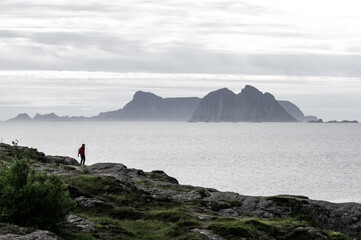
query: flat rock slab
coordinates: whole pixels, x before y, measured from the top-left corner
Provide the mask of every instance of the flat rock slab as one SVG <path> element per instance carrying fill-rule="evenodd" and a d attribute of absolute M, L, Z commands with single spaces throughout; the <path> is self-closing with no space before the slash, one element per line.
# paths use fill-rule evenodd
<path fill-rule="evenodd" d="M 53 233 L 52 233 L 48 231 L 38 230 L 38 231 L 25 235 L 16 235 L 12 234 L 2 235 L 0 236 L 0 240 L 64 240 Z"/>
<path fill-rule="evenodd" d="M 103 205 L 104 203 L 103 201 L 96 198 L 87 198 L 83 196 L 81 196 L 79 197 L 74 199 L 78 206 L 85 208 L 91 208 L 98 205 Z"/>
<path fill-rule="evenodd" d="M 73 215 L 69 215 L 67 218 L 67 225 L 71 227 L 75 228 L 82 232 L 87 233 L 89 233 L 95 231 L 96 224 L 93 222 L 83 218 Z"/>
<path fill-rule="evenodd" d="M 199 215 L 197 218 L 200 220 L 205 221 L 212 220 L 216 218 L 215 216 L 207 215 Z"/>
<path fill-rule="evenodd" d="M 80 166 L 79 162 L 73 158 L 68 157 L 56 156 L 46 156 L 44 161 L 48 163 L 56 163 L 60 164 L 69 165 Z"/>
<path fill-rule="evenodd" d="M 206 229 L 201 229 L 195 228 L 197 229 L 193 229 L 192 232 L 201 234 L 201 235 L 206 237 L 210 240 L 224 240 L 224 238 L 215 234 L 211 231 Z"/>

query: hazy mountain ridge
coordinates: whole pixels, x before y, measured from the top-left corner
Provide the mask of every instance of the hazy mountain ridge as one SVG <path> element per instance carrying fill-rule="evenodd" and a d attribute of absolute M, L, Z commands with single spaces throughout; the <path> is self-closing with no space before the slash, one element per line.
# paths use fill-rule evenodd
<path fill-rule="evenodd" d="M 195 97 L 175 98 L 163 98 L 156 95 L 148 92 L 138 91 L 134 95 L 132 100 L 123 107 L 125 108 L 114 111 L 100 113 L 97 117 L 94 117 L 94 119 L 101 120 L 162 120 L 187 121 L 194 111 L 200 102 L 200 98 Z"/>
<path fill-rule="evenodd" d="M 72 116 L 73 117 L 65 116 L 59 116 L 54 113 L 44 114 L 43 115 L 38 113 L 32 118 L 27 114 L 25 113 L 21 113 L 15 117 L 8 120 L 10 122 L 14 122 L 33 121 L 77 121 L 86 120 L 90 119 L 82 116 L 78 117 Z"/>
<path fill-rule="evenodd" d="M 194 122 L 219 122 L 217 121 L 226 122 L 296 122 L 297 120 L 288 113 L 277 101 L 271 93 L 264 93 L 264 94 L 257 89 L 247 84 L 238 95 L 225 88 L 210 93 L 204 97 L 190 120 Z"/>
<path fill-rule="evenodd" d="M 301 111 L 299 107 L 298 107 L 294 104 L 288 101 L 280 100 L 278 100 L 278 103 L 289 113 L 297 120 L 303 122 L 313 121 L 317 121 L 319 119 L 315 116 L 305 116 L 303 112 Z"/>
<path fill-rule="evenodd" d="M 238 95 L 226 88 L 224 88 L 211 92 L 201 99 L 197 97 L 171 98 L 163 98 L 152 93 L 148 92 L 138 91 L 134 94 L 133 99 L 122 108 L 117 110 L 104 112 L 92 117 L 77 117 L 59 116 L 54 113 L 46 114 L 36 114 L 33 119 L 27 113 L 23 113 L 7 121 L 80 121 L 84 120 L 91 121 L 106 121 L 110 120 L 131 121 L 202 121 L 206 122 L 211 121 L 215 122 L 219 121 L 224 122 L 286 122 L 303 121 L 318 120 L 313 116 L 305 116 L 299 108 L 294 104 L 288 101 L 277 101 L 272 94 L 266 92 L 264 94 L 254 87 L 247 85 Z"/>

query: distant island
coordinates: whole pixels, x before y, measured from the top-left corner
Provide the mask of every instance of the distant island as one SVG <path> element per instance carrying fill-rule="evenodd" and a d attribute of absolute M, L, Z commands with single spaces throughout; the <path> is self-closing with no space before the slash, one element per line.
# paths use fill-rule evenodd
<path fill-rule="evenodd" d="M 221 89 L 211 92 L 201 99 L 197 97 L 171 98 L 163 98 L 152 93 L 148 92 L 138 91 L 134 94 L 133 99 L 122 108 L 114 111 L 102 112 L 96 116 L 91 117 L 59 116 L 54 113 L 44 114 L 36 114 L 32 119 L 27 113 L 22 113 L 13 118 L 9 119 L 10 122 L 41 121 L 176 121 L 207 122 L 299 122 L 318 121 L 317 116 L 305 116 L 303 112 L 294 104 L 288 101 L 278 100 L 270 93 L 263 93 L 254 87 L 247 84 L 240 94 L 236 94 L 226 88 Z"/>
<path fill-rule="evenodd" d="M 253 86 L 247 85 L 241 92 L 237 94 L 226 88 L 220 89 L 209 93 L 203 98 L 194 97 L 166 98 L 161 97 L 149 92 L 138 91 L 133 95 L 133 99 L 122 108 L 112 111 L 102 112 L 96 116 L 91 117 L 77 116 L 59 116 L 54 113 L 44 114 L 37 113 L 32 119 L 27 113 L 22 113 L 8 120 L 9 122 L 52 121 L 154 121 L 209 122 L 300 122 L 325 123 L 320 119 L 315 116 L 305 116 L 301 109 L 292 102 L 285 100 L 276 100 L 274 96 L 270 93 L 263 93 Z M 359 123 L 355 120 L 347 120 L 339 121 L 333 120 L 326 123 Z"/>

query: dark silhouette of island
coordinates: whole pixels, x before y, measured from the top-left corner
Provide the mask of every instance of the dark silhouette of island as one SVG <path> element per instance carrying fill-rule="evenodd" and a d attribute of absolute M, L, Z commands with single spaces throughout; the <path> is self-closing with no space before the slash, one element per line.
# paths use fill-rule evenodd
<path fill-rule="evenodd" d="M 36 114 L 33 119 L 35 121 L 54 121 L 65 120 L 69 118 L 67 117 L 60 117 L 54 113 L 52 113 L 48 114 L 40 115 L 42 114 Z"/>
<path fill-rule="evenodd" d="M 25 113 L 20 113 L 22 114 L 19 114 L 15 117 L 8 120 L 9 121 L 31 121 L 33 120 L 29 115 Z"/>
<path fill-rule="evenodd" d="M 298 121 L 279 104 L 272 94 L 268 93 L 264 93 L 264 94 L 254 87 L 247 85 L 238 95 L 226 88 L 220 89 L 210 93 L 203 98 L 190 120 L 194 122 L 294 122 Z"/>
<path fill-rule="evenodd" d="M 152 93 L 148 92 L 138 91 L 134 94 L 133 99 L 122 108 L 114 111 L 103 112 L 96 116 L 90 117 L 79 117 L 59 116 L 54 113 L 44 114 L 36 114 L 32 119 L 28 114 L 23 113 L 7 121 L 18 121 L 168 121 L 219 122 L 285 122 L 306 121 L 311 122 L 317 121 L 318 118 L 313 116 L 305 116 L 299 108 L 294 104 L 288 101 L 277 101 L 271 93 L 263 93 L 254 87 L 247 85 L 238 95 L 226 88 L 220 89 L 207 94 L 203 99 L 197 97 L 163 98 Z"/>
<path fill-rule="evenodd" d="M 54 113 L 44 114 L 43 115 L 38 113 L 32 119 L 28 114 L 24 113 L 21 113 L 15 117 L 8 120 L 6 121 L 13 122 L 19 122 L 32 121 L 36 122 L 45 121 L 77 121 L 88 120 L 90 119 L 82 116 L 78 117 L 71 116 L 73 117 L 65 116 L 59 116 Z"/>
<path fill-rule="evenodd" d="M 181 98 L 163 98 L 156 95 L 148 92 L 139 91 L 134 94 L 132 101 L 125 105 L 123 109 L 119 109 L 119 110 L 101 113 L 93 119 L 100 120 L 140 120 L 145 121 L 149 120 L 174 121 L 187 121 L 193 113 L 199 104 L 200 98 L 195 97 Z"/>
<path fill-rule="evenodd" d="M 332 120 L 327 122 L 328 123 L 360 123 L 356 120 L 344 120 L 340 121 Z"/>
<path fill-rule="evenodd" d="M 301 111 L 299 107 L 298 107 L 294 104 L 288 101 L 278 100 L 278 103 L 289 113 L 298 121 L 305 122 L 313 121 L 317 121 L 319 119 L 315 116 L 305 116 L 303 112 Z"/>

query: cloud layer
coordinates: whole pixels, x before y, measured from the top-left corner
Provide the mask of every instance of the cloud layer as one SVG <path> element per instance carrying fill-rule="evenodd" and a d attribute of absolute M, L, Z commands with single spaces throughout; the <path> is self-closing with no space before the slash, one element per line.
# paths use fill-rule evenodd
<path fill-rule="evenodd" d="M 102 111 L 120 108 L 129 100 L 134 91 L 141 89 L 155 92 L 163 96 L 201 96 L 222 86 L 238 91 L 247 83 L 273 93 L 278 97 L 294 100 L 308 113 L 312 113 L 332 119 L 340 117 L 361 119 L 358 107 L 361 97 L 361 31 L 360 3 L 356 0 L 336 1 L 321 0 L 317 1 L 305 0 L 301 2 L 282 0 L 271 1 L 265 0 L 201 0 L 197 1 L 185 0 L 142 0 L 106 1 L 92 0 L 77 2 L 69 0 L 2 0 L 0 4 L 0 53 L 0 119 L 4 120 L 15 113 L 23 110 L 32 113 L 53 110 L 60 114 L 89 115 Z M 337 97 L 341 103 L 335 102 Z"/>
<path fill-rule="evenodd" d="M 359 63 L 361 59 L 360 31 L 361 19 L 355 11 L 357 0 L 349 3 L 335 4 L 320 0 L 324 5 L 308 1 L 294 5 L 280 0 L 270 3 L 265 0 L 250 1 L 218 0 L 207 1 L 173 0 L 162 2 L 158 0 L 146 1 L 142 0 L 124 1 L 86 1 L 86 3 L 76 3 L 69 1 L 12 0 L 1 2 L 0 43 L 0 70 L 64 70 L 129 72 L 130 71 L 197 73 L 287 74 L 298 75 L 317 75 L 360 76 Z"/>

